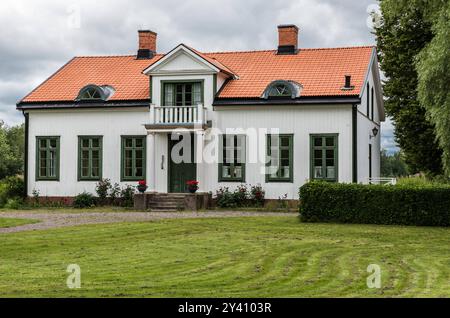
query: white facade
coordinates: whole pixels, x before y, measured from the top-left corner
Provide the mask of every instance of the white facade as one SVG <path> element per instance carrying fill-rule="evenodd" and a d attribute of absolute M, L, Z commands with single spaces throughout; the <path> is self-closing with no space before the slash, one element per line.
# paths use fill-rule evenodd
<path fill-rule="evenodd" d="M 151 87 L 152 107 L 165 106 L 161 104 L 162 81 L 202 80 L 203 86 L 203 102 L 205 121 L 210 121 L 211 129 L 202 128 L 198 133 L 197 148 L 201 143 L 205 149 L 217 139 L 211 139 L 215 131 L 226 133 L 228 129 L 241 129 L 248 134 L 246 151 L 245 184 L 261 184 L 265 191 L 267 199 L 276 199 L 287 194 L 287 199 L 298 199 L 298 188 L 311 178 L 310 171 L 311 154 L 310 149 L 310 134 L 338 134 L 338 152 L 337 165 L 339 182 L 352 182 L 354 178 L 354 152 L 356 148 L 356 166 L 357 182 L 367 183 L 369 175 L 369 144 L 372 144 L 372 177 L 380 177 L 380 133 L 373 138 L 373 127 L 380 129 L 380 120 L 384 119 L 383 107 L 377 78 L 375 57 L 367 74 L 370 90 L 374 86 L 374 119 L 368 119 L 366 111 L 366 88 L 361 95 L 361 104 L 357 105 L 356 127 L 357 143 L 353 140 L 355 125 L 353 104 L 288 105 L 228 106 L 213 106 L 214 96 L 229 76 L 181 47 L 146 71 L 151 77 Z M 118 183 L 135 185 L 136 182 L 120 182 L 121 160 L 121 135 L 146 135 L 146 179 L 149 186 L 149 191 L 168 192 L 169 168 L 168 138 L 171 129 L 147 129 L 143 126 L 150 123 L 151 106 L 150 107 L 89 109 L 29 110 L 28 187 L 28 195 L 32 195 L 33 190 L 38 190 L 41 196 L 57 197 L 74 196 L 84 191 L 95 193 L 96 181 L 78 181 L 78 136 L 102 136 L 103 144 L 102 177 Z M 293 182 L 266 182 L 264 171 L 265 165 L 264 159 L 266 133 L 273 133 L 276 128 L 280 134 L 293 134 Z M 60 168 L 58 181 L 36 181 L 36 140 L 37 136 L 60 136 Z M 220 186 L 237 187 L 241 182 L 219 182 L 219 170 L 217 162 L 198 162 L 196 168 L 196 177 L 199 182 L 200 191 L 215 192 Z M 256 148 L 250 144 L 253 132 L 259 132 Z M 255 155 L 255 151 L 261 154 L 256 162 L 251 160 Z"/>

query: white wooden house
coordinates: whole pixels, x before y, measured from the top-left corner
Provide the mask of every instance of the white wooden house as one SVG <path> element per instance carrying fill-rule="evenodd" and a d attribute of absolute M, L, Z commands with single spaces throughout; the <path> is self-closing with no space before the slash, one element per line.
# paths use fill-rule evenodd
<path fill-rule="evenodd" d="M 293 25 L 278 26 L 279 42 L 275 50 L 259 51 L 202 53 L 182 43 L 165 54 L 156 53 L 156 32 L 139 31 L 139 49 L 136 55 L 75 57 L 18 103 L 16 108 L 24 113 L 26 121 L 26 180 L 28 196 L 36 189 L 43 196 L 55 198 L 72 197 L 84 191 L 95 193 L 96 181 L 107 177 L 113 182 L 136 185 L 138 180 L 147 180 L 149 192 L 186 192 L 186 181 L 194 179 L 199 181 L 200 192 L 213 192 L 221 186 L 235 187 L 242 183 L 262 185 L 268 198 L 275 199 L 286 194 L 288 199 L 298 199 L 298 188 L 310 179 L 320 179 L 339 182 L 368 182 L 369 177 L 380 177 L 380 124 L 385 118 L 376 49 L 368 46 L 333 48 L 305 49 L 298 45 L 298 28 Z"/>

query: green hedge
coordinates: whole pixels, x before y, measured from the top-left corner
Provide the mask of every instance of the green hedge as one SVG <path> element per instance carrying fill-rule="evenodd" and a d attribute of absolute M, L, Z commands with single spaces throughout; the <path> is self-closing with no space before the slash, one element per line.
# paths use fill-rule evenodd
<path fill-rule="evenodd" d="M 450 186 L 444 185 L 413 186 L 409 185 L 374 185 L 346 184 L 319 182 L 310 182 L 300 187 L 300 216 L 302 221 L 309 222 L 327 222 L 373 224 L 389 224 L 429 226 L 450 226 Z"/>

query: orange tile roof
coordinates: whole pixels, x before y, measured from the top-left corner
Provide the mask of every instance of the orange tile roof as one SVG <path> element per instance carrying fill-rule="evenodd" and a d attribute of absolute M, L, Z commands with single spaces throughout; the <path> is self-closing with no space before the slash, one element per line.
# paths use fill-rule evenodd
<path fill-rule="evenodd" d="M 372 53 L 373 46 L 364 47 L 333 48 L 327 49 L 301 49 L 297 55 L 277 55 L 275 51 L 224 52 L 212 53 L 204 53 L 196 52 L 221 69 L 237 75 L 238 79 L 231 79 L 220 92 L 219 98 L 259 98 L 269 83 L 275 80 L 293 80 L 303 85 L 301 96 L 324 96 L 359 95 L 364 81 Z M 164 55 L 158 54 L 151 60 L 137 59 L 134 55 L 120 56 L 75 57 L 43 83 L 24 98 L 21 102 L 75 101 L 80 89 L 88 84 L 105 85 L 112 85 L 116 91 L 110 99 L 111 101 L 130 100 L 140 100 L 149 98 L 149 78 L 141 72 L 159 59 Z M 340 90 L 344 83 L 344 75 L 351 75 L 355 90 Z"/>
<path fill-rule="evenodd" d="M 292 80 L 304 86 L 300 96 L 326 96 L 359 95 L 361 90 L 370 61 L 373 47 L 369 47 L 356 47 L 321 49 L 301 49 L 297 55 L 277 55 L 275 51 L 237 52 L 209 53 L 208 56 L 215 58 L 238 74 L 239 79 L 229 81 L 220 94 L 220 98 L 243 98 L 260 97 L 269 83 L 276 80 Z M 351 75 L 355 90 L 342 90 L 345 75 Z"/>

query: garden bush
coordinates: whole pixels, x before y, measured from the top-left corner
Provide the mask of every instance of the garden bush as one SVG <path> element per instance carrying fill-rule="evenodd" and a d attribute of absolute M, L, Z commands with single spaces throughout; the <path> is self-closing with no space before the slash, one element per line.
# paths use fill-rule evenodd
<path fill-rule="evenodd" d="M 130 185 L 127 185 L 121 190 L 120 195 L 122 201 L 122 205 L 126 207 L 132 207 L 133 205 L 133 198 L 136 191 L 135 187 Z"/>
<path fill-rule="evenodd" d="M 10 198 L 11 199 L 18 200 L 23 197 L 24 191 L 24 181 L 21 177 L 11 176 L 0 180 L 0 207 L 4 206 Z"/>
<path fill-rule="evenodd" d="M 13 210 L 17 210 L 23 207 L 23 199 L 19 198 L 11 198 L 10 200 L 9 198 L 4 206 L 4 208 Z"/>
<path fill-rule="evenodd" d="M 83 192 L 83 193 L 77 195 L 74 199 L 73 206 L 76 208 L 89 208 L 95 206 L 96 202 L 96 198 L 91 194 L 87 192 Z"/>
<path fill-rule="evenodd" d="M 377 185 L 345 184 L 321 182 L 310 182 L 300 187 L 300 217 L 303 222 L 327 222 L 373 224 L 388 224 L 430 226 L 450 226 L 450 186 L 433 184 L 425 185 Z"/>
<path fill-rule="evenodd" d="M 250 186 L 250 191 L 247 185 L 243 184 L 238 186 L 234 191 L 230 191 L 228 187 L 222 187 L 217 190 L 215 195 L 217 204 L 217 206 L 223 208 L 254 207 L 261 207 L 264 205 L 265 195 L 264 191 L 260 185 Z"/>

